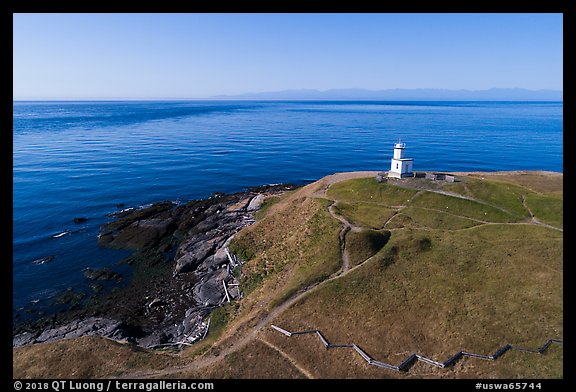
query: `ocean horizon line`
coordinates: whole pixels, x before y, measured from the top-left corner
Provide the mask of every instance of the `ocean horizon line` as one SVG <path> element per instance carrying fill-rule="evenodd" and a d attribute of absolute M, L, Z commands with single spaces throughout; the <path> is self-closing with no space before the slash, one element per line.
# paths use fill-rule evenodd
<path fill-rule="evenodd" d="M 64 102 L 197 102 L 201 101 L 228 102 L 321 102 L 485 102 L 523 102 L 538 103 L 542 102 L 559 103 L 563 103 L 563 100 L 535 99 L 516 99 L 512 100 L 504 99 L 443 99 L 419 98 L 409 99 L 405 98 L 401 99 L 364 99 L 354 98 L 346 99 L 342 98 L 322 99 L 315 98 L 287 99 L 265 99 L 243 98 L 226 99 L 214 98 L 81 98 L 77 99 L 73 98 L 43 98 L 41 99 L 13 99 L 13 102 L 21 102 L 25 103 L 34 102 L 55 102 L 59 103 Z"/>

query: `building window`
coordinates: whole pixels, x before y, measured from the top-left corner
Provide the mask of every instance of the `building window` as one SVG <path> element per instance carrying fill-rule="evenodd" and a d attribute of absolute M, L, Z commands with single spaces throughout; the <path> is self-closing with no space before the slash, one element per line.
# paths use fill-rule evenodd
<path fill-rule="evenodd" d="M 398 162 L 396 165 L 396 169 L 397 169 L 399 168 L 398 164 L 399 166 Z"/>

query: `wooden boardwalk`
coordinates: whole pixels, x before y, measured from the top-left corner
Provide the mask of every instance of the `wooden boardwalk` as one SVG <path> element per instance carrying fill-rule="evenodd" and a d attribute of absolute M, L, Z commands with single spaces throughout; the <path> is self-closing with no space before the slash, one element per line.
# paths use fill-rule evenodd
<path fill-rule="evenodd" d="M 464 357 L 470 357 L 493 361 L 509 350 L 514 350 L 542 354 L 552 343 L 557 344 L 563 344 L 563 341 L 558 339 L 548 339 L 541 347 L 536 349 L 514 346 L 507 344 L 502 347 L 492 355 L 485 355 L 462 351 L 458 352 L 444 362 L 439 362 L 415 353 L 412 354 L 398 365 L 394 365 L 376 360 L 374 359 L 356 344 L 331 344 L 323 335 L 319 330 L 310 330 L 291 332 L 274 325 L 270 325 L 273 329 L 289 337 L 306 334 L 315 334 L 319 339 L 326 349 L 341 348 L 347 348 L 352 349 L 364 359 L 368 364 L 379 367 L 397 371 L 406 371 L 417 361 L 421 361 L 437 367 L 444 368 L 452 365 L 458 360 Z"/>

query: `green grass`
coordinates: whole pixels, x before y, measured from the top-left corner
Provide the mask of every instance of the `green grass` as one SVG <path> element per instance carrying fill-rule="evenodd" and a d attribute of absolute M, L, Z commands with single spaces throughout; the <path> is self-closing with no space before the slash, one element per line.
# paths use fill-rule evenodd
<path fill-rule="evenodd" d="M 428 227 L 434 229 L 451 230 L 455 230 L 467 228 L 475 226 L 482 223 L 459 216 L 453 215 L 447 212 L 430 210 L 411 206 L 402 210 L 402 213 L 408 216 L 419 226 Z"/>
<path fill-rule="evenodd" d="M 379 203 L 388 206 L 393 206 L 406 205 L 412 197 L 417 191 L 410 189 L 401 188 L 396 186 L 385 183 L 379 183 L 373 178 L 362 178 L 345 181 L 331 185 L 327 192 L 328 197 L 339 201 L 352 203 L 363 202 L 368 202 Z"/>
<path fill-rule="evenodd" d="M 397 212 L 393 209 L 388 208 L 381 205 L 370 203 L 345 203 L 339 202 L 336 206 L 337 212 L 347 218 L 349 221 L 358 226 L 364 226 L 376 229 L 382 228 L 387 221 Z"/>
<path fill-rule="evenodd" d="M 234 253 L 239 257 L 245 262 L 249 261 L 254 258 L 255 255 L 254 252 L 256 245 L 254 237 L 249 236 L 245 236 L 240 239 L 241 240 L 235 239 L 229 244 L 229 250 Z"/>
<path fill-rule="evenodd" d="M 255 220 L 259 220 L 263 219 L 266 215 L 269 208 L 273 205 L 277 203 L 282 198 L 279 196 L 271 196 L 267 198 L 266 198 L 262 204 L 261 208 L 254 214 Z"/>
<path fill-rule="evenodd" d="M 550 229 L 534 226 L 482 225 L 463 232 L 408 229 L 396 231 L 381 252 L 342 278 L 326 283 L 312 295 L 304 298 L 282 315 L 276 324 L 288 328 L 312 326 L 321 330 L 333 342 L 357 342 L 375 358 L 398 363 L 409 353 L 417 352 L 443 361 L 461 349 L 490 354 L 506 343 L 533 346 L 532 341 L 540 345 L 550 337 L 563 337 L 562 279 L 562 235 Z M 508 362 L 505 355 L 496 365 L 482 367 L 482 377 L 493 377 L 499 374 L 514 374 L 516 378 L 529 374 L 541 377 L 553 377 L 562 373 L 561 357 L 536 356 L 522 360 L 537 366 L 547 363 L 542 369 L 525 368 L 521 362 Z M 340 363 L 338 358 L 323 355 L 324 361 L 314 363 L 320 375 L 334 374 L 335 370 L 342 377 L 362 377 L 369 370 Z M 302 354 L 312 356 L 311 350 L 319 351 L 316 347 L 291 349 L 292 339 L 283 349 L 297 361 Z M 477 370 L 472 361 L 448 376 L 457 374 L 473 376 Z"/>
<path fill-rule="evenodd" d="M 333 184 L 327 196 L 337 202 L 338 211 L 357 225 L 379 228 L 394 206 L 407 206 L 394 215 L 385 226 L 392 231 L 366 229 L 358 232 L 350 231 L 346 237 L 346 248 L 352 266 L 361 265 L 345 274 L 319 285 L 277 317 L 273 322 L 284 328 L 296 330 L 318 328 L 332 342 L 358 344 L 376 359 L 399 364 L 409 353 L 416 352 L 442 361 L 460 350 L 490 354 L 506 343 L 528 347 L 538 347 L 549 338 L 563 338 L 563 233 L 541 225 L 504 223 L 523 221 L 527 215 L 520 196 L 524 195 L 528 206 L 542 222 L 562 227 L 563 195 L 541 195 L 514 185 L 466 178 L 464 182 L 444 185 L 443 189 L 481 199 L 484 203 L 424 191 L 414 199 L 416 191 L 364 178 Z M 92 378 L 150 369 L 168 368 L 187 363 L 208 350 L 216 352 L 236 338 L 253 331 L 252 327 L 272 308 L 307 286 L 324 280 L 341 268 L 338 235 L 343 225 L 326 210 L 333 200 L 305 197 L 298 191 L 288 198 L 271 199 L 256 224 L 241 230 L 229 247 L 245 260 L 240 276 L 245 298 L 213 311 L 209 335 L 178 357 L 145 351 L 135 352 L 127 347 L 96 340 L 71 340 L 13 350 L 14 376 L 60 378 L 77 370 L 76 377 Z M 265 327 L 257 336 L 277 346 L 281 351 L 253 342 L 197 376 L 255 377 L 285 375 L 289 377 L 301 376 L 293 366 L 295 362 L 318 378 L 398 377 L 541 378 L 563 376 L 562 347 L 554 346 L 543 356 L 510 351 L 495 363 L 465 358 L 450 369 L 435 369 L 425 364 L 417 364 L 407 373 L 398 373 L 368 366 L 347 350 L 323 350 L 315 336 L 287 337 Z M 561 192 L 561 183 L 549 184 L 546 178 L 537 177 L 538 190 Z M 473 219 L 496 223 L 483 225 Z M 156 263 L 150 254 L 152 272 Z"/>
<path fill-rule="evenodd" d="M 433 209 L 461 216 L 489 222 L 515 222 L 523 219 L 491 206 L 471 200 L 435 193 L 429 192 L 425 192 L 413 201 L 412 206 Z"/>
<path fill-rule="evenodd" d="M 301 245 L 299 256 L 296 261 L 296 266 L 285 290 L 272 304 L 273 306 L 281 303 L 299 290 L 317 282 L 323 281 L 338 270 L 341 266 L 340 254 L 338 238 L 338 234 L 340 230 L 340 223 L 332 218 L 326 209 L 322 207 L 306 224 L 307 237 L 305 243 Z"/>
<path fill-rule="evenodd" d="M 442 188 L 443 190 L 455 193 L 466 196 L 471 196 L 466 190 L 464 182 L 457 182 L 453 183 L 449 183 L 445 184 Z"/>
<path fill-rule="evenodd" d="M 526 198 L 526 203 L 536 218 L 545 223 L 561 228 L 563 227 L 563 197 L 554 195 L 548 196 L 536 194 L 529 194 Z"/>
<path fill-rule="evenodd" d="M 391 232 L 386 230 L 384 231 L 364 230 L 357 232 L 349 232 L 346 237 L 346 248 L 349 256 L 350 266 L 352 267 L 361 263 L 381 250 L 383 246 L 387 243 L 391 236 Z"/>
<path fill-rule="evenodd" d="M 278 304 L 299 290 L 316 282 L 323 280 L 340 268 L 340 260 L 338 236 L 341 226 L 340 222 L 330 216 L 327 207 L 332 201 L 325 199 L 297 199 L 292 202 L 289 207 L 263 219 L 256 225 L 236 236 L 230 246 L 232 250 L 240 255 L 246 255 L 247 262 L 242 266 L 241 282 L 243 291 L 248 294 L 260 287 L 266 280 L 281 273 L 286 273 L 287 277 L 282 281 L 283 288 L 273 303 Z"/>
<path fill-rule="evenodd" d="M 214 340 L 221 336 L 227 325 L 234 316 L 237 309 L 237 304 L 233 303 L 230 303 L 215 309 L 211 312 L 210 317 L 210 325 L 209 329 L 208 336 Z"/>
<path fill-rule="evenodd" d="M 418 226 L 411 217 L 401 212 L 400 212 L 395 215 L 386 223 L 385 228 L 388 229 L 396 229 L 400 228 Z"/>
<path fill-rule="evenodd" d="M 529 213 L 522 203 L 522 196 L 532 192 L 526 188 L 508 183 L 500 182 L 494 182 L 486 180 L 482 180 L 467 178 L 465 185 L 467 190 L 466 194 L 474 198 L 485 202 L 489 204 L 497 206 L 506 210 L 520 218 L 529 218 Z"/>

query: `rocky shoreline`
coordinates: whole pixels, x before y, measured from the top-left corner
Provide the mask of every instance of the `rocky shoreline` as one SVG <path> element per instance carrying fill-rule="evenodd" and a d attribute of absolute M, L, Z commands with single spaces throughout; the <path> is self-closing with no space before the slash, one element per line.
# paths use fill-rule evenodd
<path fill-rule="evenodd" d="M 103 247 L 132 250 L 135 254 L 122 261 L 133 266 L 133 276 L 127 286 L 95 298 L 78 307 L 20 325 L 13 330 L 13 347 L 83 336 L 102 336 L 147 347 L 187 345 L 202 339 L 208 332 L 210 311 L 241 296 L 240 283 L 233 272 L 240 267 L 242 261 L 228 251 L 228 245 L 236 232 L 254 222 L 254 213 L 261 208 L 266 198 L 297 188 L 293 185 L 279 184 L 258 187 L 234 194 L 215 193 L 207 199 L 191 201 L 185 204 L 176 204 L 169 201 L 157 203 L 138 209 L 125 209 L 112 214 L 114 220 L 101 226 L 98 244 Z M 92 271 L 86 271 L 85 276 L 95 278 L 111 276 L 110 271 Z"/>

